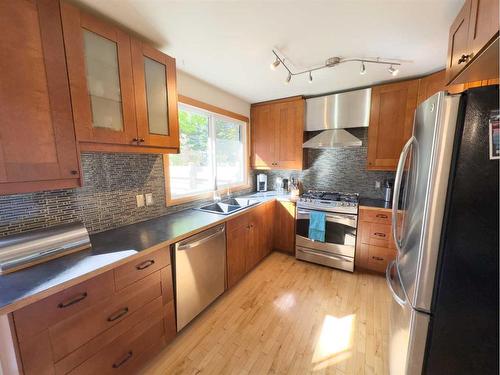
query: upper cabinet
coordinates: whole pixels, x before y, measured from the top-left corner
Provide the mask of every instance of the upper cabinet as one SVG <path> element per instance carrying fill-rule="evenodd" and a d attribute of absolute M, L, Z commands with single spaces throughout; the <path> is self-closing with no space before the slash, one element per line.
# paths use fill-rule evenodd
<path fill-rule="evenodd" d="M 395 170 L 398 162 L 401 151 L 406 141 L 410 138 L 412 131 L 414 114 L 417 104 L 417 99 L 419 84 L 419 80 L 411 80 L 377 86 L 372 88 L 370 120 L 368 135 L 367 166 L 367 170 Z"/>
<path fill-rule="evenodd" d="M 177 111 L 176 73 L 174 59 L 134 39 L 116 26 L 98 19 L 66 3 L 62 3 L 63 30 L 76 133 L 83 150 L 148 152 L 148 147 L 155 147 L 149 151 L 160 152 L 176 152 L 179 146 Z"/>
<path fill-rule="evenodd" d="M 498 42 L 499 20 L 499 0 L 466 0 L 450 28 L 446 69 L 446 83 L 461 83 L 498 78 Z"/>
<path fill-rule="evenodd" d="M 305 113 L 305 100 L 300 97 L 286 99 L 253 105 L 251 109 L 252 149 L 251 163 L 253 168 L 258 169 L 280 169 L 299 170 L 303 168 L 303 148 L 302 150 Z"/>
<path fill-rule="evenodd" d="M 0 2 L 0 21 L 2 28 L 0 35 L 0 71 L 2 75 L 0 83 L 0 194 L 16 193 L 39 190 L 78 187 L 80 175 L 77 147 L 75 137 L 62 34 L 59 5 L 57 1 L 39 1 L 17 0 Z"/>

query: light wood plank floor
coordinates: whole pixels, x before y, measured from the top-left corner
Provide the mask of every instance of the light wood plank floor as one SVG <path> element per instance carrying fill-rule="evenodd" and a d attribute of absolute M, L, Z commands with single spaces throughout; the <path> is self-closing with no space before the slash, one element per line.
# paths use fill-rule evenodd
<path fill-rule="evenodd" d="M 361 273 L 352 274 L 299 261 L 290 256 L 278 253 L 272 253 L 236 286 L 221 297 L 187 327 L 182 332 L 174 341 L 159 354 L 145 370 L 146 374 L 357 374 L 387 374 L 387 352 L 390 297 L 383 276 Z"/>

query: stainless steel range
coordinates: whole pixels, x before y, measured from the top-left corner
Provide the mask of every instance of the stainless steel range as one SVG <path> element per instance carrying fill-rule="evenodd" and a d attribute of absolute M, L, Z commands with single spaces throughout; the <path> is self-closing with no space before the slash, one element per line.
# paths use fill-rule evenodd
<path fill-rule="evenodd" d="M 354 260 L 358 213 L 358 194 L 350 194 L 334 192 L 316 191 L 309 191 L 301 196 L 297 203 L 296 230 L 296 258 L 352 272 L 354 271 Z M 315 241 L 308 238 L 310 211 L 322 211 L 326 213 L 326 225 L 325 242 Z"/>

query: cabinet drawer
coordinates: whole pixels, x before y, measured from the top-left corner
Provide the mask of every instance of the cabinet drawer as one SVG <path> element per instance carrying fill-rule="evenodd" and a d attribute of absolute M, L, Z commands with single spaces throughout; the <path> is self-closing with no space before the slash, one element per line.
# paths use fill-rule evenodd
<path fill-rule="evenodd" d="M 168 266 L 170 263 L 170 252 L 168 247 L 140 257 L 115 269 L 114 271 L 116 290 L 119 290 L 133 283 L 138 280 L 143 278 L 164 267 Z"/>
<path fill-rule="evenodd" d="M 383 247 L 373 246 L 368 245 L 368 249 L 367 254 L 368 254 L 367 261 L 367 267 L 375 271 L 384 272 L 386 268 L 388 263 L 396 258 L 396 253 L 394 249 L 388 249 Z"/>
<path fill-rule="evenodd" d="M 361 222 L 361 239 L 362 243 L 376 246 L 385 247 L 394 247 L 392 236 L 391 227 L 390 225 L 382 224 L 371 223 Z"/>
<path fill-rule="evenodd" d="M 146 320 L 153 321 L 157 321 L 163 319 L 164 309 L 161 297 L 156 298 L 111 328 L 84 344 L 55 364 L 55 370 L 57 375 L 61 374 L 66 374 L 80 365 L 90 358 L 102 351 L 108 345 L 126 333 L 132 328 Z"/>
<path fill-rule="evenodd" d="M 72 371 L 68 374 L 97 374 L 101 375 L 108 374 L 136 374 L 155 352 L 159 351 L 164 345 L 165 341 L 163 333 L 163 321 L 160 319 L 148 319 L 137 325 L 119 337 Z"/>
<path fill-rule="evenodd" d="M 14 312 L 14 318 L 18 340 L 23 341 L 59 322 L 64 320 L 69 317 L 79 313 L 89 307 L 93 306 L 113 294 L 114 288 L 113 273 L 110 271 L 48 297 Z"/>
<path fill-rule="evenodd" d="M 368 209 L 364 209 L 360 208 L 359 213 L 359 220 L 362 221 L 375 223 L 391 225 L 392 216 L 391 212 Z"/>
<path fill-rule="evenodd" d="M 161 288 L 160 271 L 155 273 L 141 280 L 98 304 L 51 327 L 50 332 L 54 361 L 58 361 L 102 332 L 116 325 L 138 310 L 147 303 L 161 296 Z"/>

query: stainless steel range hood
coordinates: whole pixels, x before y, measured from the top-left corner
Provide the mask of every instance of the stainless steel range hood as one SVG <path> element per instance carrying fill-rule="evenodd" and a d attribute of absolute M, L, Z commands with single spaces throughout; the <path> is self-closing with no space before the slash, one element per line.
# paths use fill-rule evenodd
<path fill-rule="evenodd" d="M 368 127 L 369 122 L 371 99 L 371 88 L 368 89 L 358 90 L 325 96 L 312 98 L 306 100 L 306 122 L 305 131 L 318 131 L 323 130 L 323 132 L 310 139 L 303 144 L 303 148 L 324 148 L 347 147 L 354 147 L 362 145 L 363 142 L 344 129 L 349 128 Z"/>

